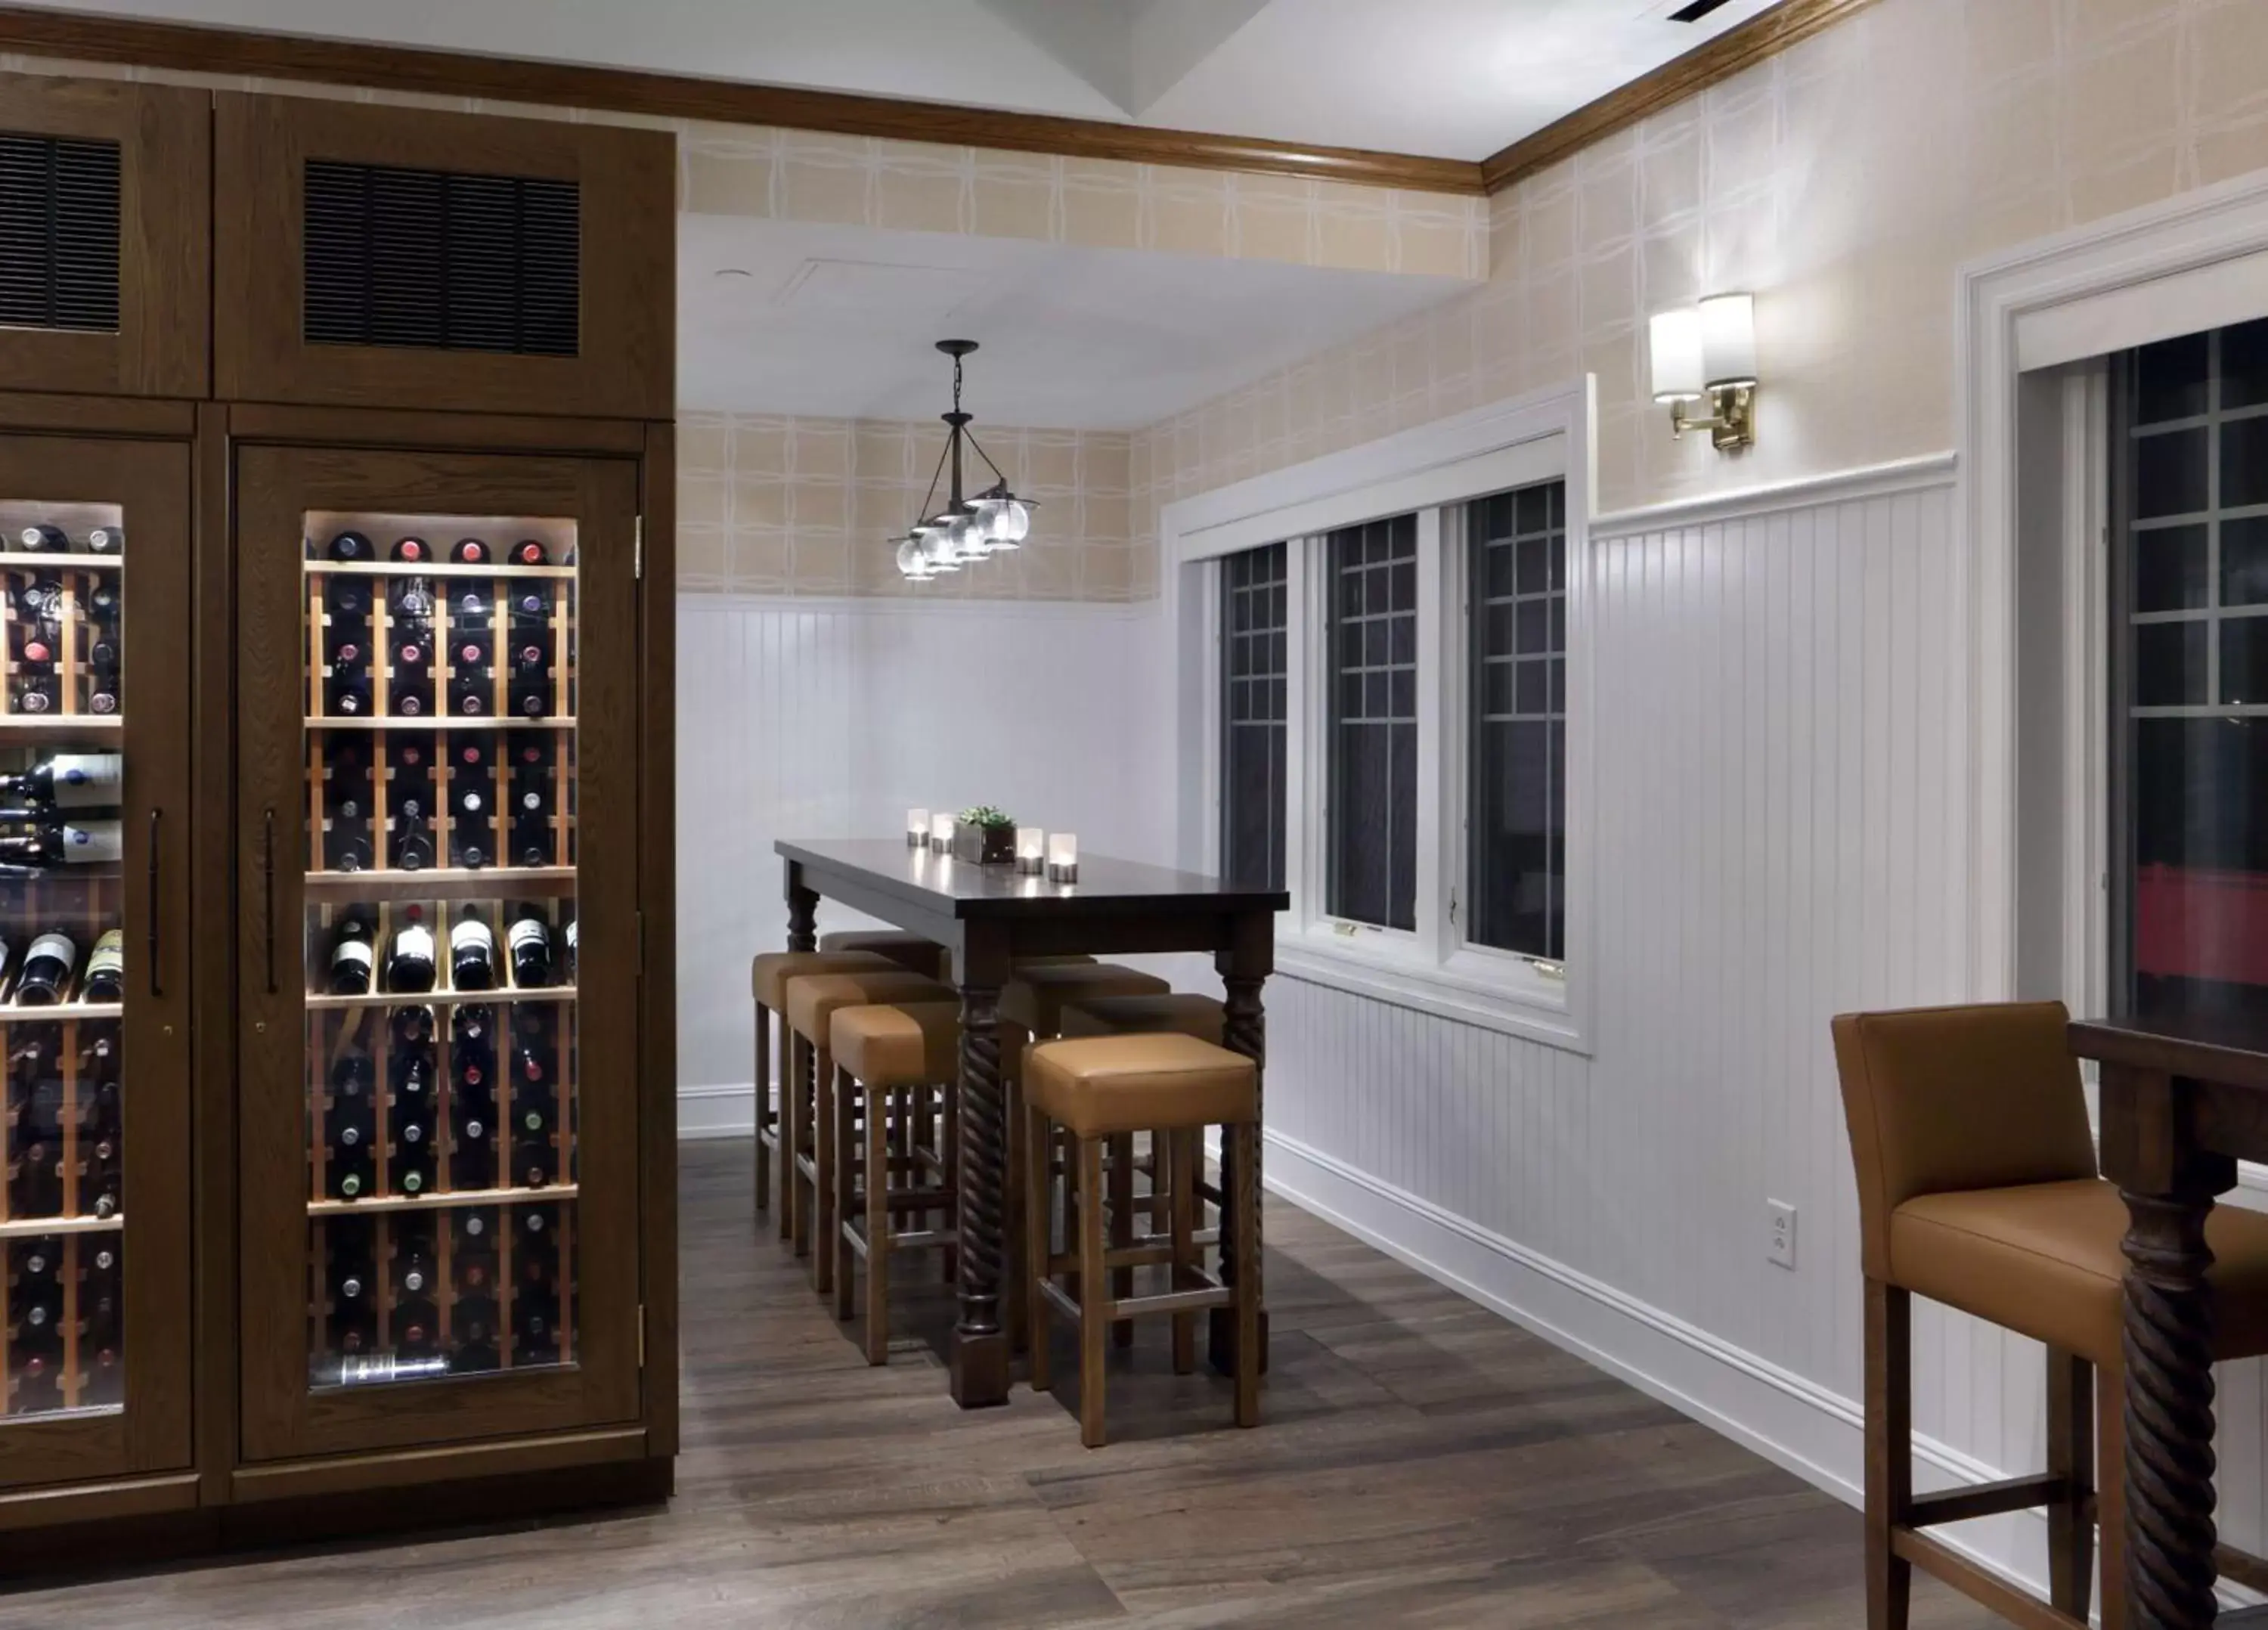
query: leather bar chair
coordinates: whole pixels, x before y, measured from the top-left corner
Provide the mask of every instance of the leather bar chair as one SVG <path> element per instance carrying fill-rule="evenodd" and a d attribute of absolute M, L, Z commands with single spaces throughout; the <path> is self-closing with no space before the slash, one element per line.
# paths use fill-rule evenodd
<path fill-rule="evenodd" d="M 1076 1321 L 1079 1331 L 1081 1439 L 1091 1449 L 1105 1443 L 1105 1332 L 1122 1320 L 1156 1314 L 1172 1317 L 1174 1368 L 1183 1375 L 1195 1368 L 1195 1314 L 1216 1307 L 1233 1307 L 1237 1324 L 1234 1420 L 1241 1427 L 1258 1424 L 1258 1275 L 1249 1221 L 1236 1228 L 1233 1284 L 1204 1272 L 1194 1233 L 1194 1192 L 1180 1191 L 1166 1243 L 1109 1244 L 1103 1206 L 1104 1146 L 1142 1132 L 1180 1144 L 1176 1165 L 1194 1165 L 1204 1128 L 1221 1125 L 1231 1150 L 1237 1191 L 1230 1197 L 1240 1221 L 1251 1218 L 1257 1125 L 1256 1073 L 1251 1059 L 1182 1034 L 1158 1034 L 1059 1040 L 1033 1047 L 1027 1062 L 1024 1150 L 1028 1338 L 1033 1387 L 1045 1392 L 1052 1383 L 1048 1317 L 1051 1306 Z M 1051 1150 L 1059 1126 L 1071 1141 L 1065 1225 L 1077 1247 L 1068 1254 L 1055 1251 Z M 1167 1269 L 1168 1289 L 1138 1298 L 1119 1293 L 1116 1272 L 1160 1264 Z M 1075 1293 L 1058 1282 L 1058 1274 L 1078 1274 Z"/>
<path fill-rule="evenodd" d="M 1833 1019 L 1832 1033 L 1859 1190 L 1865 1296 L 1867 1604 L 1868 1630 L 1905 1630 L 1911 1568 L 1917 1566 L 2020 1625 L 2088 1626 L 2093 1521 L 2099 1519 L 2104 1630 L 2124 1627 L 2123 1287 L 2127 1210 L 2115 1186 L 2099 1177 L 2080 1071 L 2066 1045 L 2067 1011 L 2057 1002 L 1846 1014 Z M 1916 1294 L 2040 1341 L 2047 1346 L 2048 1464 L 2045 1472 L 1939 1494 L 1911 1490 L 1910 1302 Z M 2268 1216 L 2225 1206 L 2211 1213 L 2216 1359 L 2268 1353 Z M 2048 1515 L 2051 1604 L 2040 1604 L 1930 1537 L 1926 1530 L 1940 1523 L 2044 1505 Z M 2230 1553 L 2248 1571 L 2258 1563 Z"/>
<path fill-rule="evenodd" d="M 789 1132 L 792 1152 L 788 1202 L 794 1213 L 797 1254 L 810 1251 L 814 1290 L 824 1295 L 832 1287 L 833 1249 L 834 1123 L 832 1114 L 831 1018 L 840 1008 L 879 1003 L 943 1001 L 954 998 L 951 988 L 901 968 L 888 966 L 882 969 L 800 975 L 784 982 L 785 1020 L 791 1079 L 797 1083 Z"/>
<path fill-rule="evenodd" d="M 879 930 L 873 931 L 839 931 L 821 935 L 818 946 L 821 952 L 865 951 L 880 955 L 896 965 L 943 982 L 950 979 L 950 958 L 946 948 L 918 935 L 899 931 Z"/>
<path fill-rule="evenodd" d="M 771 1020 L 784 1008 L 784 983 L 795 973 L 880 970 L 894 965 L 876 953 L 855 950 L 760 953 L 752 961 L 751 985 L 755 1007 L 755 1204 L 760 1212 L 771 1205 L 773 1160 L 778 1162 L 778 1190 L 782 1199 L 777 1215 L 779 1238 L 793 1238 L 792 1206 L 787 1201 L 792 1185 L 792 1140 L 782 1135 L 789 1118 L 792 1098 L 784 1032 L 781 1037 L 777 1068 L 775 1073 Z"/>
<path fill-rule="evenodd" d="M 829 1030 L 835 1072 L 831 1093 L 835 1122 L 835 1311 L 839 1320 L 853 1317 L 855 1265 L 862 1259 L 866 1267 L 864 1353 L 872 1366 L 887 1363 L 891 1261 L 895 1252 L 938 1248 L 946 1253 L 948 1278 L 957 1245 L 959 1054 L 961 1030 L 958 1002 L 850 1007 L 834 1012 Z M 942 1097 L 942 1157 L 932 1160 L 909 1135 L 931 1102 Z M 920 1228 L 900 1227 L 901 1217 L 917 1219 Z"/>

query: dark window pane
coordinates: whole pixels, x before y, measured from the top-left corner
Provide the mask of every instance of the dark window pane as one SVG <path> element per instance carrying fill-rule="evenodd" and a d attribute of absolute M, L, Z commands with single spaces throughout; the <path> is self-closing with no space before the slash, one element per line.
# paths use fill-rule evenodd
<path fill-rule="evenodd" d="M 1416 676 L 1415 517 L 1403 516 L 1333 533 L 1327 542 L 1328 569 L 1339 582 L 1329 646 L 1337 665 L 1328 743 L 1329 777 L 1327 912 L 1344 918 L 1400 929 L 1415 926 L 1415 732 L 1414 722 Z"/>
<path fill-rule="evenodd" d="M 2268 504 L 2268 416 L 2224 422 L 2220 428 L 2221 445 L 2220 505 L 2228 508 Z"/>
<path fill-rule="evenodd" d="M 2142 612 L 2198 608 L 2206 606 L 2209 583 L 2207 564 L 2209 528 L 2202 524 L 2137 532 L 2132 541 L 2135 562 L 2134 610 Z M 2224 555 L 2224 582 L 2228 562 Z"/>
<path fill-rule="evenodd" d="M 1513 495 L 1516 510 L 1515 527 L 1518 533 L 1526 535 L 1539 535 L 1550 529 L 1550 525 L 1548 497 L 1544 486 L 1526 489 Z"/>
<path fill-rule="evenodd" d="M 1512 712 L 1512 679 L 1513 665 L 1509 662 L 1491 662 L 1483 668 L 1482 713 L 1488 717 L 1501 717 Z"/>
<path fill-rule="evenodd" d="M 1525 539 L 1517 545 L 1518 556 L 1517 592 L 1522 594 L 1542 593 L 1550 589 L 1548 544 L 1544 539 Z"/>
<path fill-rule="evenodd" d="M 1416 568 L 1414 563 L 1405 561 L 1394 566 L 1391 577 L 1392 608 L 1398 612 L 1414 612 L 1417 601 L 1416 586 Z"/>
<path fill-rule="evenodd" d="M 1285 764 L 1286 749 L 1284 700 L 1286 644 L 1284 621 L 1287 546 L 1277 543 L 1223 558 L 1224 721 L 1222 747 L 1221 867 L 1225 878 L 1242 886 L 1279 889 L 1284 885 Z"/>
<path fill-rule="evenodd" d="M 2268 404 L 2268 319 L 2226 328 L 2221 334 L 2220 404 L 2223 409 Z"/>
<path fill-rule="evenodd" d="M 2135 520 L 2199 513 L 2207 507 L 2208 430 L 2198 428 L 2140 437 L 2135 439 Z"/>
<path fill-rule="evenodd" d="M 1545 663 L 1540 660 L 1529 660 L 1518 662 L 1515 686 L 1515 708 L 1521 715 L 1535 715 L 1546 712 L 1548 705 L 1548 686 Z"/>
<path fill-rule="evenodd" d="M 2268 516 L 2223 520 L 2220 530 L 2221 603 L 2233 606 L 2268 603 Z"/>
<path fill-rule="evenodd" d="M 1513 575 L 1513 550 L 1507 546 L 1498 544 L 1485 549 L 1484 593 L 1488 597 L 1497 598 L 1509 595 L 1514 592 Z"/>
<path fill-rule="evenodd" d="M 2208 409 L 2207 365 L 2210 335 L 2198 334 L 2144 347 L 2139 354 L 2137 423 L 2143 424 L 2201 415 Z"/>
<path fill-rule="evenodd" d="M 2233 617 L 2220 622 L 2220 701 L 2232 705 L 2268 704 L 2268 617 Z"/>
<path fill-rule="evenodd" d="M 1518 605 L 1517 650 L 1531 654 L 1544 650 L 1551 640 L 1550 611 L 1552 607 L 1562 602 L 1534 600 L 1521 602 Z M 1512 646 L 1506 645 L 1493 647 L 1508 651 Z"/>
<path fill-rule="evenodd" d="M 2139 706 L 2165 706 L 2201 704 L 2206 700 L 2206 621 L 2194 621 L 2139 624 L 2134 631 L 2134 702 Z"/>

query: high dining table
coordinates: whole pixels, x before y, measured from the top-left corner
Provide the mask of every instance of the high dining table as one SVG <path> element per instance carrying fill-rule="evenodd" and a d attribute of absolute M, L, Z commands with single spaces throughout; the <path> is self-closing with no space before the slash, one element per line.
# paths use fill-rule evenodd
<path fill-rule="evenodd" d="M 2216 1196 L 2235 1186 L 2238 1160 L 2268 1161 L 2268 1019 L 2191 1017 L 2091 1020 L 2069 1026 L 2071 1051 L 2099 1066 L 2101 1169 L 2121 1190 L 2131 1220 L 2124 1243 L 2125 1481 L 2129 1539 L 2126 1582 L 2131 1630 L 2200 1630 L 2215 1623 L 2217 1573 L 2258 1589 L 2268 1585 L 2268 1569 L 2257 1559 L 2216 1545 L 2212 1324 L 2205 1276 L 2213 1260 L 2204 1230 Z M 2268 1622 L 2261 1609 L 2220 1616 L 2221 1626 Z"/>
<path fill-rule="evenodd" d="M 1225 988 L 1225 1045 L 1264 1066 L 1263 984 L 1273 970 L 1275 914 L 1289 906 L 1286 891 L 1237 886 L 1210 876 L 1088 854 L 1079 856 L 1075 882 L 1018 874 L 1012 866 L 979 866 L 894 838 L 884 840 L 781 840 L 791 952 L 816 948 L 815 911 L 822 896 L 949 948 L 961 1001 L 961 1148 L 958 1287 L 960 1309 L 950 1355 L 952 1396 L 964 1408 L 1004 1403 L 1009 1391 L 1011 1341 L 1002 1322 L 1002 1294 L 1012 1222 L 1007 1214 L 1007 1120 L 998 1033 L 999 998 L 1017 958 L 1052 955 L 1211 952 Z M 1233 1365 L 1233 1320 L 1214 1317 L 1210 1327 L 1210 1357 L 1217 1368 Z M 1223 1206 L 1221 1259 L 1228 1274 L 1233 1230 L 1247 1223 Z M 1256 1208 L 1248 1223 L 1258 1245 L 1262 1222 Z M 1263 1365 L 1268 1331 L 1263 1309 L 1261 1326 Z"/>

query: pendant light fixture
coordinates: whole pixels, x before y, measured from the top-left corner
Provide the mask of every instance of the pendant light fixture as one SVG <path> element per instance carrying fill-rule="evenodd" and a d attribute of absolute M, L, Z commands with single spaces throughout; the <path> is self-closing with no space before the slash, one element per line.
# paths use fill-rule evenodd
<path fill-rule="evenodd" d="M 953 339 L 937 342 L 937 349 L 953 358 L 953 409 L 940 416 L 948 427 L 948 438 L 917 519 L 906 533 L 893 540 L 899 570 L 911 581 L 924 581 L 998 553 L 1017 549 L 1029 533 L 1034 502 L 1013 495 L 1005 477 L 968 430 L 974 417 L 961 410 L 962 359 L 979 348 L 975 341 Z M 963 444 L 995 477 L 993 483 L 972 498 L 964 496 Z M 949 467 L 952 475 L 946 502 L 938 506 L 939 484 Z"/>

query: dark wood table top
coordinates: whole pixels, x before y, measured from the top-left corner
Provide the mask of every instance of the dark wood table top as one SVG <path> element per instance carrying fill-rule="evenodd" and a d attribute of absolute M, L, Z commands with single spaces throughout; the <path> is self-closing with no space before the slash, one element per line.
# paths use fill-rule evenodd
<path fill-rule="evenodd" d="M 899 900 L 918 911 L 970 920 L 1130 914 L 1153 916 L 1179 911 L 1199 914 L 1288 909 L 1288 892 L 1235 886 L 1213 876 L 1092 854 L 1080 855 L 1077 882 L 1056 883 L 1042 876 L 1020 875 L 1012 866 L 980 866 L 909 845 L 897 839 L 777 840 L 775 852 L 805 868 L 822 894 L 826 876 L 853 877 L 868 890 Z"/>
<path fill-rule="evenodd" d="M 2069 1028 L 2069 1041 L 2073 1052 L 2080 1058 L 2243 1088 L 2268 1088 L 2268 1017 L 2233 1014 L 2187 1014 L 2148 1017 L 2117 1016 L 2074 1022 Z"/>

